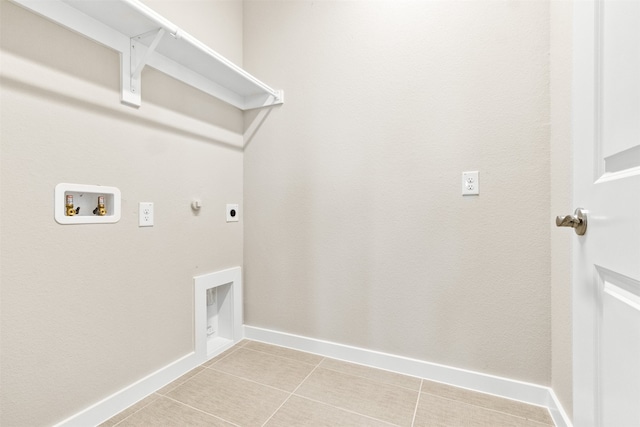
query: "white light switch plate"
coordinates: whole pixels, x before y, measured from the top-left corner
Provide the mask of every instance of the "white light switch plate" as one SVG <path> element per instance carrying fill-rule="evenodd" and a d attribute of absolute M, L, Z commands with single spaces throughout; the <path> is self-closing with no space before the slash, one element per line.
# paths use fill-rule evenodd
<path fill-rule="evenodd" d="M 468 171 L 462 173 L 462 196 L 469 195 L 479 195 L 479 176 L 478 171 Z"/>

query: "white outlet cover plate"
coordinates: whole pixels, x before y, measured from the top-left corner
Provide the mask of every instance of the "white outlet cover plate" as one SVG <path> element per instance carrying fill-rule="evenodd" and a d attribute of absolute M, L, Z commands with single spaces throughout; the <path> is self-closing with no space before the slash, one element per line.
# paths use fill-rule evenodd
<path fill-rule="evenodd" d="M 479 175 L 478 171 L 468 171 L 462 173 L 462 196 L 471 195 L 479 195 Z"/>
<path fill-rule="evenodd" d="M 154 225 L 154 206 L 152 202 L 139 202 L 139 227 L 148 227 Z"/>
<path fill-rule="evenodd" d="M 226 221 L 229 222 L 238 222 L 239 220 L 239 205 L 237 204 L 227 204 L 226 207 Z M 234 211 L 236 215 L 231 215 L 232 211 Z"/>

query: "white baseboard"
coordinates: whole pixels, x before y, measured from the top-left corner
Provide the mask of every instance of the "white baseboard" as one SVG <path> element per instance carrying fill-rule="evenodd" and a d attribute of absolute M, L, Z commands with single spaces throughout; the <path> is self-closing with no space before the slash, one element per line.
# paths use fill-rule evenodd
<path fill-rule="evenodd" d="M 549 392 L 550 392 L 549 401 L 547 406 L 554 421 L 557 427 L 572 427 L 572 423 L 569 417 L 562 406 L 554 391 L 550 387 Z"/>
<path fill-rule="evenodd" d="M 203 362 L 194 353 L 190 353 L 134 383 L 93 405 L 55 425 L 55 427 L 79 427 L 96 426 L 114 416 L 141 400 L 188 372 Z"/>
<path fill-rule="evenodd" d="M 248 339 L 290 348 L 311 353 L 408 375 L 422 378 L 522 402 L 548 408 L 557 427 L 572 427 L 571 423 L 552 389 L 538 385 L 476 372 L 385 353 L 350 346 L 291 334 L 244 325 L 244 337 Z"/>
<path fill-rule="evenodd" d="M 243 335 L 242 312 L 242 281 L 241 266 L 227 269 L 194 277 L 194 325 L 195 347 L 194 351 L 173 362 L 151 374 L 59 423 L 55 427 L 89 426 L 97 425 L 116 415 L 141 400 L 198 366 L 229 348 L 241 340 Z M 219 338 L 212 340 L 207 339 L 207 318 L 206 292 L 208 288 L 221 287 L 230 284 L 230 291 L 218 309 L 221 316 L 228 320 L 227 324 L 219 324 Z"/>
<path fill-rule="evenodd" d="M 557 427 L 572 427 L 572 424 L 552 389 L 537 385 L 476 372 L 375 351 L 244 325 L 245 338 L 329 357 L 435 381 L 548 408 Z M 204 360 L 194 352 L 177 360 L 63 421 L 54 427 L 83 427 L 100 424 L 153 393 L 201 364 Z M 217 350 L 217 355 L 235 344 L 236 340 Z"/>
<path fill-rule="evenodd" d="M 193 352 L 148 375 L 144 378 L 126 387 L 110 396 L 55 425 L 54 427 L 79 427 L 96 426 L 111 418 L 185 374 L 208 360 L 225 351 L 237 343 L 240 339 L 235 341 L 229 340 L 227 345 L 217 347 L 214 353 L 203 356 Z"/>

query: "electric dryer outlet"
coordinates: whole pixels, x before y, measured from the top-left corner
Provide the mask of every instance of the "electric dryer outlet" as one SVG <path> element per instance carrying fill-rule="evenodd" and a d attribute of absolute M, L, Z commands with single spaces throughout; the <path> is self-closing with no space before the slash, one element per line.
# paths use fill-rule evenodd
<path fill-rule="evenodd" d="M 239 220 L 239 205 L 237 204 L 227 204 L 226 207 L 226 221 L 229 222 L 238 222 Z"/>

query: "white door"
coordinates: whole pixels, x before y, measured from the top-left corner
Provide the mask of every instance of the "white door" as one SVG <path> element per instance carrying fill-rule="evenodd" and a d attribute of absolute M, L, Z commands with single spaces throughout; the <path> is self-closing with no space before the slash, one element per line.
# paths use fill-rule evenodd
<path fill-rule="evenodd" d="M 640 0 L 617 0 L 591 1 L 574 1 L 573 123 L 574 165 L 574 206 L 588 210 L 587 230 L 584 236 L 574 236 L 573 291 L 574 422 L 575 426 L 640 427 Z"/>

